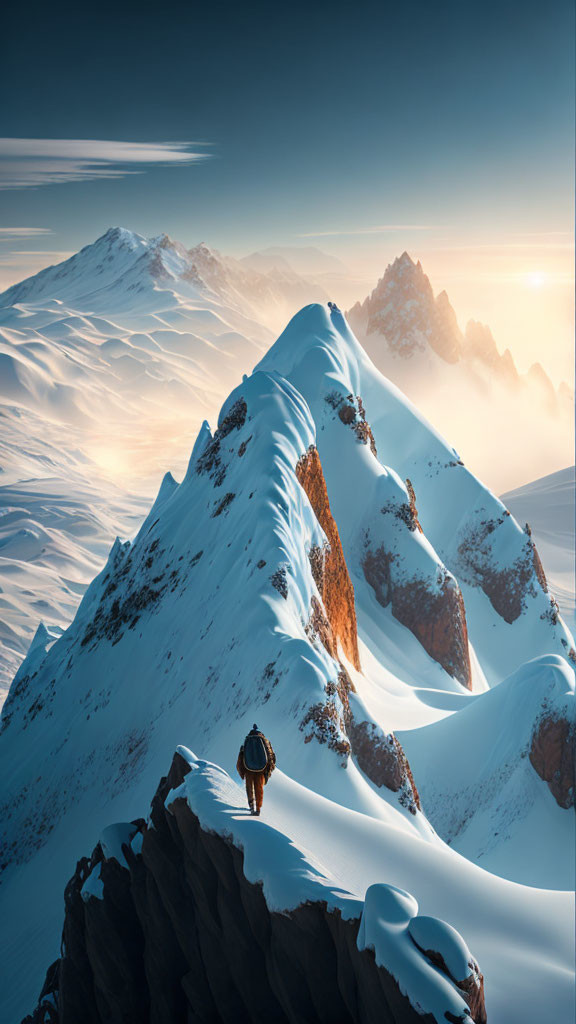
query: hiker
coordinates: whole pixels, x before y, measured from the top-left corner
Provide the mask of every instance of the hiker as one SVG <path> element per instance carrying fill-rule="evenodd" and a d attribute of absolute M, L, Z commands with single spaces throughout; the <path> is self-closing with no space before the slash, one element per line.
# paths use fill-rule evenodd
<path fill-rule="evenodd" d="M 336 303 L 331 301 L 328 301 L 328 306 L 331 312 L 340 312 L 338 307 Z"/>
<path fill-rule="evenodd" d="M 269 740 L 259 730 L 255 723 L 240 749 L 237 764 L 237 772 L 246 783 L 246 791 L 251 815 L 260 815 L 263 799 L 263 793 L 264 787 L 276 765 L 276 757 Z"/>

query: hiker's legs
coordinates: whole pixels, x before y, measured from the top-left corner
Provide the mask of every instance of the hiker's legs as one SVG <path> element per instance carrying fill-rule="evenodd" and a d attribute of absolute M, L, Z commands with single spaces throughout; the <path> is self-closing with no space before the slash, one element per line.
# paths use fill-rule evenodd
<path fill-rule="evenodd" d="M 248 802 L 249 807 L 252 812 L 256 809 L 254 787 L 254 778 L 253 773 L 247 771 L 245 780 L 246 784 L 246 790 Z"/>
<path fill-rule="evenodd" d="M 258 773 L 254 775 L 254 790 L 256 805 L 256 812 L 259 813 L 262 808 L 264 787 L 265 782 L 263 773 Z"/>

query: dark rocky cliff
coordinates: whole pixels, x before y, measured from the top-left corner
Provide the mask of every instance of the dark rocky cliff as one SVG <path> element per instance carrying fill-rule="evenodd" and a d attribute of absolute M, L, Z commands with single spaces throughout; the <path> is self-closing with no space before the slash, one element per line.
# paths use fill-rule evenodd
<path fill-rule="evenodd" d="M 37 1008 L 24 1024 L 190 1024 L 194 1022 L 248 1024 L 265 1021 L 388 1024 L 433 1024 L 433 1016 L 418 1014 L 389 971 L 377 965 L 373 951 L 357 949 L 359 919 L 345 920 L 323 902 L 309 902 L 286 914 L 269 911 L 261 885 L 248 883 L 243 870 L 243 854 L 231 841 L 204 829 L 184 798 L 177 796 L 166 810 L 165 799 L 191 769 L 178 752 L 153 801 L 150 823 L 135 821 L 131 832 L 142 832 L 142 844 L 123 845 L 124 867 L 114 858 L 105 858 L 100 843 L 90 859 L 83 857 L 65 891 L 65 916 L 61 958 L 50 966 Z M 467 979 L 451 978 L 441 950 L 420 951 L 424 965 L 434 965 L 445 984 L 447 977 L 469 1004 L 470 1014 L 444 1014 L 447 1021 L 485 1023 L 482 975 L 472 960 Z M 102 885 L 98 896 L 81 891 L 98 864 Z"/>

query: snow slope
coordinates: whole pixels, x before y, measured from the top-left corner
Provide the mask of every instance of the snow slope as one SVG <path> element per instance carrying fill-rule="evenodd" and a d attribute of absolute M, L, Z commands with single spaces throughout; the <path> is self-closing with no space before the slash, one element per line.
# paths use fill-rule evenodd
<path fill-rule="evenodd" d="M 550 595 L 529 583 L 523 598 L 516 604 L 525 559 L 533 558 L 530 538 L 507 512 L 502 503 L 466 469 L 456 453 L 417 412 L 410 402 L 374 368 L 338 310 L 330 314 L 320 306 L 309 306 L 297 314 L 261 362 L 258 369 L 272 369 L 289 379 L 305 398 L 315 418 L 319 450 L 348 565 L 352 573 L 358 604 L 375 605 L 358 569 L 364 537 L 359 524 L 358 506 L 352 499 L 344 452 L 356 439 L 339 430 L 337 446 L 329 445 L 327 428 L 334 418 L 333 402 L 328 401 L 331 385 L 342 396 L 361 396 L 382 466 L 392 467 L 401 480 L 409 479 L 414 486 L 418 514 L 424 533 L 442 562 L 459 582 L 464 595 L 469 632 L 489 684 L 497 683 L 517 668 L 520 650 L 524 661 L 552 650 L 565 657 L 573 641 L 560 620 L 554 625 Z M 355 482 L 365 508 L 372 500 L 364 482 Z M 515 607 L 505 608 L 501 600 L 507 592 Z M 363 451 L 363 464 L 370 460 L 369 450 Z M 374 456 L 377 477 L 382 476 Z"/>
<path fill-rule="evenodd" d="M 52 475 L 25 477 L 22 482 L 0 484 L 0 704 L 41 620 L 56 635 L 71 621 L 84 591 L 107 557 L 111 539 L 119 532 L 132 535 L 141 521 L 145 508 L 145 500 L 114 487 L 108 482 L 89 479 L 77 471 L 73 465 L 62 460 L 59 467 L 53 466 Z M 34 469 L 41 472 L 44 468 L 37 464 Z"/>
<path fill-rule="evenodd" d="M 502 684 L 467 706 L 456 715 L 424 727 L 399 734 L 420 787 L 423 804 L 438 833 L 456 850 L 495 874 L 511 877 L 527 885 L 548 886 L 567 890 L 574 887 L 574 860 L 565 853 L 574 846 L 574 820 L 571 811 L 560 815 L 553 795 L 536 775 L 529 757 L 534 723 L 554 709 L 554 713 L 572 720 L 574 712 L 573 675 L 564 661 L 554 656 L 538 658 L 522 666 Z"/>
<path fill-rule="evenodd" d="M 501 499 L 519 521 L 530 523 L 552 590 L 559 604 L 563 616 L 573 632 L 576 626 L 575 597 L 575 575 L 576 571 L 575 556 L 575 471 L 573 466 L 541 478 L 503 495 Z"/>
<path fill-rule="evenodd" d="M 376 912 L 378 890 L 395 886 L 412 896 L 412 913 L 445 919 L 461 933 L 485 976 L 487 1017 L 490 1022 L 547 1020 L 551 1003 L 557 1020 L 568 1023 L 574 1011 L 574 977 L 571 957 L 573 902 L 564 892 L 551 893 L 500 880 L 444 846 L 425 844 L 353 810 L 335 804 L 297 784 L 278 770 L 267 790 L 264 822 L 245 817 L 241 788 L 216 767 L 193 761 L 194 755 L 179 749 L 198 769 L 187 777 L 181 789 L 206 828 L 231 836 L 244 849 L 246 878 L 263 882 L 267 902 L 272 909 L 289 908 L 308 898 L 319 898 L 312 887 L 322 884 L 328 905 L 341 905 L 344 914 L 355 913 L 354 902 L 367 898 L 364 922 L 365 934 L 375 947 L 378 961 L 390 966 L 393 952 L 397 955 L 392 971 L 416 1002 L 418 977 L 402 943 L 389 942 Z M 312 863 L 310 872 L 301 871 L 303 858 Z M 290 847 L 281 841 L 284 836 L 291 838 Z M 426 996 L 420 995 L 420 1006 L 426 1006 Z M 176 789 L 166 802 L 181 794 Z"/>
<path fill-rule="evenodd" d="M 82 590 L 117 532 L 129 532 L 157 487 L 167 465 L 179 476 L 184 470 L 184 456 L 203 418 L 215 419 L 222 400 L 266 349 L 274 331 L 305 302 L 324 297 L 322 280 L 341 290 L 346 269 L 311 247 L 269 251 L 234 261 L 202 243 L 189 250 L 163 235 L 150 240 L 123 228 L 114 228 L 72 258 L 10 288 L 0 296 L 0 502 L 12 517 L 11 499 L 18 499 L 18 520 L 7 536 L 0 566 L 4 594 L 0 630 L 6 645 L 0 663 L 0 703 L 42 614 L 51 629 L 67 626 Z M 564 440 L 572 435 L 543 413 L 535 430 L 534 401 L 563 406 L 539 373 L 532 379 L 528 419 L 509 412 L 511 368 L 480 324 L 464 340 L 447 299 L 435 298 L 423 272 L 405 255 L 384 275 L 383 288 L 397 292 L 384 315 L 382 290 L 378 287 L 370 301 L 371 331 L 361 337 L 377 363 L 465 451 L 467 463 L 481 467 L 483 478 L 499 488 L 510 483 L 510 465 L 524 477 L 524 461 L 549 466 L 562 459 Z M 74 494 L 87 529 L 70 533 L 66 520 L 42 500 L 47 490 L 57 502 Z M 507 427 L 487 414 L 479 394 L 494 396 L 489 379 L 496 366 L 506 405 Z M 20 547 L 20 528 L 41 537 L 45 528 L 56 530 L 38 567 L 34 546 Z M 446 355 L 467 352 L 465 374 L 474 376 L 475 398 L 461 377 L 463 362 L 448 364 Z M 470 408 L 483 417 L 483 430 L 472 429 L 473 447 L 481 436 L 482 459 L 469 444 Z M 404 359 L 406 334 L 416 328 L 417 358 Z M 60 570 L 72 557 L 77 570 L 68 575 Z M 485 452 L 496 446 L 500 458 L 485 461 Z M 385 362 L 382 345 L 395 348 Z M 376 329 L 385 316 L 386 338 Z M 554 443 L 547 429 L 553 424 Z"/>
<path fill-rule="evenodd" d="M 8 1024 L 19 1020 L 34 1002 L 45 968 L 58 951 L 64 883 L 105 826 L 143 814 L 175 747 L 181 742 L 233 772 L 239 744 L 255 718 L 273 741 L 280 768 L 265 799 L 282 832 L 308 849 L 345 888 L 362 898 L 367 885 L 380 881 L 413 892 L 422 913 L 438 917 L 461 930 L 486 976 L 490 1021 L 505 1022 L 521 1007 L 524 1021 L 537 1024 L 552 998 L 560 1019 L 569 1019 L 572 1003 L 570 898 L 553 890 L 564 882 L 573 849 L 555 849 L 555 870 L 546 871 L 542 855 L 518 866 L 515 799 L 527 804 L 533 841 L 546 826 L 567 839 L 564 823 L 572 811 L 546 800 L 552 794 L 534 767 L 513 765 L 513 785 L 502 788 L 500 817 L 511 841 L 500 844 L 495 875 L 472 862 L 483 852 L 470 841 L 464 858 L 444 843 L 439 822 L 445 806 L 419 804 L 392 730 L 401 730 L 413 760 L 436 765 L 441 792 L 451 771 L 445 744 L 437 743 L 435 729 L 465 722 L 470 733 L 510 734 L 511 743 L 486 741 L 495 775 L 523 751 L 538 728 L 542 671 L 563 681 L 557 711 L 573 706 L 572 640 L 542 583 L 532 540 L 403 396 L 376 371 L 339 312 L 315 305 L 301 310 L 257 367 L 226 399 L 214 434 L 203 424 L 181 484 L 167 476 L 134 542 L 116 541 L 105 567 L 87 589 L 71 627 L 55 643 L 41 633 L 17 675 L 3 710 L 0 755 L 3 870 L 0 892 L 0 961 Z M 517 723 L 520 685 L 505 679 L 536 658 L 535 696 Z M 355 605 L 346 602 L 348 571 L 354 585 Z M 526 991 L 526 972 L 535 983 L 536 994 Z M 480 745 L 474 768 L 480 769 L 485 748 Z M 353 645 L 357 617 L 360 645 Z"/>
<path fill-rule="evenodd" d="M 3 647 L 0 659 L 0 704 L 41 617 L 52 628 L 63 629 L 71 620 L 85 586 L 96 573 L 117 532 L 132 535 L 168 463 L 177 471 L 184 470 L 184 456 L 204 416 L 215 416 L 224 397 L 272 338 L 262 320 L 286 317 L 310 297 L 312 287 L 291 271 L 261 274 L 225 258 L 202 245 L 190 251 L 165 236 L 150 240 L 122 228 L 114 228 L 70 259 L 8 289 L 0 297 L 0 570 L 0 637 Z"/>

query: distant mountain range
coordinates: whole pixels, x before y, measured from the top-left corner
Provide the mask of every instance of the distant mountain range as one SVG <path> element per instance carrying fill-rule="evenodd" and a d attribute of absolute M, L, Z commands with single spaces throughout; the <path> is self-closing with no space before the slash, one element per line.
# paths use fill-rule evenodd
<path fill-rule="evenodd" d="M 132 533 L 140 521 L 145 502 L 167 462 L 177 470 L 185 460 L 190 437 L 205 416 L 214 416 L 224 395 L 260 357 L 275 335 L 262 323 L 268 310 L 310 300 L 312 287 L 290 271 L 265 275 L 223 258 L 201 245 L 191 252 L 164 236 L 152 240 L 116 227 L 71 258 L 12 287 L 0 295 L 0 503 L 0 570 L 2 577 L 0 695 L 11 679 L 42 617 L 61 628 L 68 623 L 87 584 L 116 533 Z M 261 320 L 253 319 L 256 304 Z"/>
<path fill-rule="evenodd" d="M 241 262 L 258 271 L 267 272 L 283 269 L 291 270 L 306 278 L 319 278 L 331 275 L 338 275 L 343 276 L 349 273 L 348 269 L 344 263 L 335 257 L 327 254 L 314 246 L 271 246 L 242 258 Z"/>
<path fill-rule="evenodd" d="M 213 421 L 223 398 L 259 360 L 286 321 L 302 306 L 330 296 L 321 283 L 343 277 L 347 268 L 314 247 L 272 247 L 238 261 L 201 243 L 190 249 L 164 235 L 150 239 L 116 226 L 71 258 L 7 289 L 0 297 L 0 503 L 0 570 L 2 574 L 0 693 L 14 673 L 42 617 L 59 630 L 67 624 L 89 579 L 116 533 L 132 532 L 167 465 L 178 475 L 184 473 L 190 438 L 205 418 Z M 372 295 L 348 314 L 372 360 L 456 446 L 462 455 L 498 491 L 571 462 L 571 398 L 566 389 L 555 391 L 541 367 L 520 376 L 509 353 L 500 354 L 487 328 L 473 323 L 462 333 L 445 293 L 435 298 L 422 267 L 405 254 L 391 265 Z"/>
<path fill-rule="evenodd" d="M 445 290 L 436 296 L 420 262 L 416 262 L 404 251 L 388 268 L 369 297 L 353 306 L 347 314 L 351 326 L 362 339 L 365 348 L 378 366 L 403 385 L 423 372 L 443 372 L 442 364 L 462 367 L 479 388 L 492 388 L 499 385 L 512 390 L 528 389 L 539 394 L 542 405 L 555 412 L 560 404 L 573 398 L 567 383 L 556 390 L 541 364 L 534 363 L 526 374 L 519 373 L 509 348 L 500 353 L 489 327 L 474 320 L 469 321 L 464 332 L 460 330 L 455 312 Z"/>

